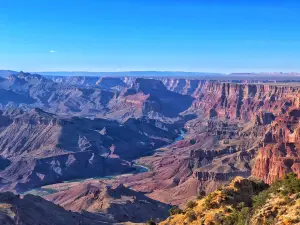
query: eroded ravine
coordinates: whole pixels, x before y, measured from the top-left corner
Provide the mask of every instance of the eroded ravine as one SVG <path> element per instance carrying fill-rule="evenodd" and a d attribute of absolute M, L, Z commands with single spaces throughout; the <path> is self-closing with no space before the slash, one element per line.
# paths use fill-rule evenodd
<path fill-rule="evenodd" d="M 41 196 L 47 196 L 47 195 L 59 192 L 59 190 L 62 186 L 64 191 L 65 190 L 81 183 L 83 183 L 87 181 L 102 181 L 117 180 L 123 178 L 121 177 L 126 177 L 141 173 L 145 173 L 151 171 L 151 169 L 147 166 L 141 163 L 139 163 L 139 159 L 133 161 L 133 163 L 132 167 L 135 168 L 134 172 L 122 174 L 119 174 L 111 176 L 99 176 L 83 179 L 79 179 L 69 180 L 65 181 L 36 188 L 35 188 L 31 190 L 20 194 L 31 194 Z M 180 141 L 184 139 L 185 135 L 185 131 L 184 129 L 180 129 L 180 133 L 177 138 L 175 138 L 174 142 L 170 144 L 171 145 L 173 145 Z M 169 145 L 167 145 L 151 151 L 153 154 L 158 151 L 165 147 L 168 147 Z"/>

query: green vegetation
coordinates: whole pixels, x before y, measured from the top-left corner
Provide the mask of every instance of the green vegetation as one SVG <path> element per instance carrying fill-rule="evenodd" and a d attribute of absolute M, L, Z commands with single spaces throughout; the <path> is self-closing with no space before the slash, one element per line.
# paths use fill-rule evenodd
<path fill-rule="evenodd" d="M 197 197 L 198 201 L 199 200 L 205 197 L 206 196 L 206 192 L 204 191 L 200 191 L 200 192 Z"/>
<path fill-rule="evenodd" d="M 216 203 L 216 202 L 213 201 L 214 195 L 213 197 L 213 193 L 210 193 L 206 198 L 204 203 L 204 207 L 207 209 L 211 209 L 219 207 L 218 206 Z"/>
<path fill-rule="evenodd" d="M 197 203 L 194 201 L 188 201 L 187 206 L 188 209 L 193 209 L 196 205 L 197 207 Z"/>
<path fill-rule="evenodd" d="M 270 186 L 261 181 L 237 177 L 229 184 L 219 188 L 215 191 L 205 196 L 205 192 L 200 192 L 197 201 L 189 201 L 186 206 L 186 209 L 183 211 L 178 208 L 174 207 L 170 210 L 170 215 L 173 215 L 169 219 L 162 223 L 162 225 L 193 224 L 226 225 L 269 225 L 280 224 L 291 225 L 300 223 L 299 209 L 300 207 L 300 179 L 298 179 L 296 174 L 290 173 L 283 178 L 277 181 L 270 185 Z"/>
<path fill-rule="evenodd" d="M 196 213 L 192 210 L 190 210 L 186 212 L 186 216 L 187 216 L 189 222 L 191 222 L 197 219 Z"/>
<path fill-rule="evenodd" d="M 244 225 L 249 224 L 251 216 L 251 212 L 249 207 L 243 207 L 243 208 L 239 210 L 240 209 L 234 209 L 228 217 L 225 217 L 224 221 L 224 225 Z"/>
<path fill-rule="evenodd" d="M 297 194 L 296 199 L 300 192 L 300 179 L 297 179 L 297 175 L 293 173 L 289 173 L 282 179 L 275 182 L 267 189 L 262 191 L 258 194 L 252 197 L 252 207 L 244 207 L 243 203 L 238 204 L 237 208 L 225 219 L 227 225 L 245 225 L 250 224 L 250 218 L 255 212 L 266 204 L 268 200 L 272 198 L 272 195 L 277 194 L 284 196 L 287 199 L 279 204 L 286 204 L 290 201 L 287 196 L 294 194 Z M 273 224 L 275 217 L 268 217 L 266 220 L 266 224 Z"/>
<path fill-rule="evenodd" d="M 297 175 L 293 173 L 288 173 L 282 180 L 278 180 L 273 183 L 268 189 L 261 192 L 257 195 L 252 197 L 253 205 L 253 210 L 260 209 L 258 208 L 262 207 L 271 196 L 272 193 L 277 193 L 286 196 L 293 194 L 299 194 L 300 192 L 300 179 L 297 179 Z"/>
<path fill-rule="evenodd" d="M 178 206 L 173 206 L 169 211 L 170 216 L 183 213 L 183 209 L 182 211 Z"/>

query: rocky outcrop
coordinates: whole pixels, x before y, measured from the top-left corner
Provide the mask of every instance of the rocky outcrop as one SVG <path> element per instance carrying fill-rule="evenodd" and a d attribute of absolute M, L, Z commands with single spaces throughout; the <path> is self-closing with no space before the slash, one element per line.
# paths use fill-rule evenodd
<path fill-rule="evenodd" d="M 259 148 L 255 163 L 252 172 L 253 176 L 263 179 L 266 183 L 271 183 L 279 178 L 282 178 L 286 174 L 290 172 L 294 172 L 300 177 L 299 169 L 300 161 L 300 153 L 298 147 L 300 143 L 300 126 L 299 122 L 300 116 L 298 108 L 292 108 L 284 114 L 282 116 L 278 116 L 275 121 L 272 122 L 268 131 L 266 132 L 263 146 Z"/>
<path fill-rule="evenodd" d="M 219 188 L 206 196 L 198 196 L 197 200 L 188 202 L 184 210 L 173 210 L 171 216 L 166 220 L 160 223 L 162 225 L 172 225 L 189 224 L 193 225 L 200 224 L 210 225 L 221 224 L 232 224 L 255 225 L 268 224 L 272 225 L 281 224 L 291 225 L 295 224 L 299 224 L 300 218 L 300 200 L 297 194 L 300 189 L 300 180 L 296 178 L 293 174 L 288 174 L 283 180 L 279 180 L 273 185 L 269 186 L 265 183 L 250 179 L 239 177 L 234 178 L 229 184 Z"/>
<path fill-rule="evenodd" d="M 40 197 L 31 195 L 26 195 L 21 197 L 9 192 L 5 192 L 0 194 L 0 205 L 1 209 L 0 216 L 0 223 L 6 225 L 30 225 L 34 224 L 47 225 L 61 225 L 70 224 L 93 225 L 112 224 L 117 223 L 107 215 L 99 215 L 87 213 L 77 213 L 68 211 L 59 206 L 47 201 Z"/>
<path fill-rule="evenodd" d="M 153 218 L 161 218 L 165 219 L 169 213 L 170 205 L 158 202 L 144 195 L 143 193 L 134 191 L 121 184 L 113 183 L 115 184 L 107 184 L 104 182 L 94 181 L 88 181 L 73 187 L 67 190 L 46 196 L 47 199 L 67 209 L 75 212 L 86 211 L 93 213 L 105 213 L 111 215 L 116 221 L 123 222 L 129 221 L 138 223 L 145 222 Z"/>

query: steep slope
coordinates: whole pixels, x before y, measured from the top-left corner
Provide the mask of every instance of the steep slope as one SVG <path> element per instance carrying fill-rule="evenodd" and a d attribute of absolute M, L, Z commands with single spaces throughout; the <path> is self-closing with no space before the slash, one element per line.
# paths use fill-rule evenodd
<path fill-rule="evenodd" d="M 184 211 L 174 208 L 171 211 L 171 216 L 160 224 L 165 225 L 194 224 L 215 225 L 220 224 L 233 225 L 244 224 L 242 225 L 285 224 L 296 224 L 300 223 L 299 195 L 300 191 L 300 181 L 294 174 L 290 174 L 282 180 L 275 183 L 268 188 L 264 183 L 239 177 L 236 177 L 230 184 L 215 191 L 203 198 L 201 196 L 195 201 L 191 201 L 187 203 L 187 207 Z"/>
<path fill-rule="evenodd" d="M 297 174 L 300 179 L 300 153 L 299 149 L 300 145 L 300 124 L 299 126 L 300 118 L 300 112 L 299 108 L 294 107 L 289 110 L 284 114 L 276 118 L 270 125 L 268 130 L 265 135 L 263 143 L 258 150 L 258 154 L 252 171 L 252 175 L 261 179 L 268 183 L 273 183 L 276 179 L 281 178 L 286 174 L 290 172 L 293 172 Z"/>
<path fill-rule="evenodd" d="M 297 112 L 299 105 L 298 88 L 284 85 L 241 84 L 212 82 L 204 81 L 198 90 L 199 94 L 194 94 L 195 99 L 192 106 L 184 113 L 199 113 L 201 116 L 186 123 L 185 127 L 187 131 L 185 139 L 156 153 L 152 156 L 142 158 L 140 162 L 150 167 L 153 171 L 146 173 L 124 178 L 124 182 L 136 190 L 148 192 L 148 196 L 161 201 L 181 205 L 188 198 L 202 191 L 209 192 L 214 190 L 220 185 L 228 183 L 233 177 L 238 176 L 248 177 L 252 174 L 268 183 L 272 182 L 290 171 L 300 175 L 299 170 L 298 125 L 299 127 Z"/>

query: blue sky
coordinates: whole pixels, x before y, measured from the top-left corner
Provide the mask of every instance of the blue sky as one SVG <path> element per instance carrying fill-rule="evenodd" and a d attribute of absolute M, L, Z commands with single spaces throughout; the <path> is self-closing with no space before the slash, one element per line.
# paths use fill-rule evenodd
<path fill-rule="evenodd" d="M 0 0 L 0 69 L 6 69 L 30 71 L 110 71 L 143 70 L 162 70 L 219 72 L 296 71 L 300 71 L 300 0 L 253 0 L 249 1 L 237 0 L 210 0 L 205 1 L 197 0 L 60 0 Z"/>

